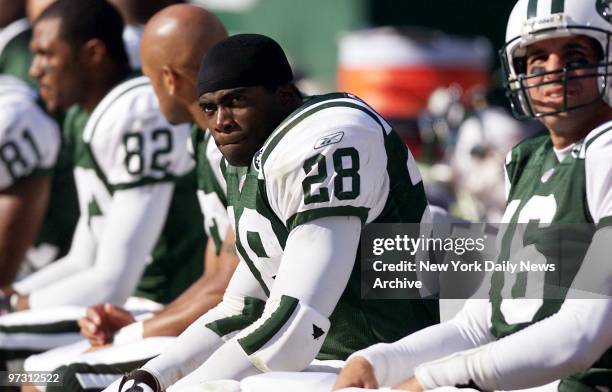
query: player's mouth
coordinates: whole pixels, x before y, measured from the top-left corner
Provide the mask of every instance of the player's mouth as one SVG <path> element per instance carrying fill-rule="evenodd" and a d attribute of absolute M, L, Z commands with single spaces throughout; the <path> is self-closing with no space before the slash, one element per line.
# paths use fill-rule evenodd
<path fill-rule="evenodd" d="M 51 87 L 45 84 L 41 83 L 39 83 L 39 93 L 42 99 L 44 100 L 50 96 L 53 90 Z"/>
<path fill-rule="evenodd" d="M 235 136 L 231 135 L 227 137 L 218 137 L 216 140 L 218 146 L 221 147 L 236 145 L 242 144 L 247 138 L 246 136 L 242 135 Z"/>
<path fill-rule="evenodd" d="M 572 100 L 576 97 L 577 93 L 576 89 L 570 88 L 565 89 L 561 86 L 557 87 L 552 87 L 545 90 L 543 96 L 543 102 L 547 104 L 556 105 L 560 105 L 564 104 L 564 102 Z"/>

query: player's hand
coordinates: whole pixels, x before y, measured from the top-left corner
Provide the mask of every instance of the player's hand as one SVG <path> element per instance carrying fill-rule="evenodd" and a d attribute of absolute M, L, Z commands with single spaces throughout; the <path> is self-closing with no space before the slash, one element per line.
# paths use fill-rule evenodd
<path fill-rule="evenodd" d="M 423 392 L 423 389 L 424 390 L 422 386 L 415 377 L 411 377 L 406 381 L 394 387 L 394 389 L 403 390 L 414 392 Z"/>
<path fill-rule="evenodd" d="M 372 366 L 368 360 L 358 356 L 353 358 L 347 363 L 338 376 L 332 390 L 336 390 L 344 388 L 354 387 L 374 389 L 378 388 L 378 383 L 375 377 L 374 370 Z"/>
<path fill-rule="evenodd" d="M 112 347 L 112 344 L 105 344 L 101 345 L 91 346 L 86 350 L 85 349 L 84 353 L 88 353 L 93 352 L 104 349 Z"/>
<path fill-rule="evenodd" d="M 81 334 L 87 338 L 92 346 L 104 345 L 111 342 L 114 333 L 121 328 L 134 322 L 134 317 L 128 312 L 111 304 L 104 304 L 88 308 L 85 317 L 81 318 L 78 322 L 81 329 Z"/>

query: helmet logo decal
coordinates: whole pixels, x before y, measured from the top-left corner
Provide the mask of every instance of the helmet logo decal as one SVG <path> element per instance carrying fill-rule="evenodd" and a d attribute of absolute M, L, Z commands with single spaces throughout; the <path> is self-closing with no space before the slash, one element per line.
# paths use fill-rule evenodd
<path fill-rule="evenodd" d="M 601 16 L 609 22 L 612 23 L 612 1 L 610 0 L 597 0 L 596 5 L 597 10 Z"/>

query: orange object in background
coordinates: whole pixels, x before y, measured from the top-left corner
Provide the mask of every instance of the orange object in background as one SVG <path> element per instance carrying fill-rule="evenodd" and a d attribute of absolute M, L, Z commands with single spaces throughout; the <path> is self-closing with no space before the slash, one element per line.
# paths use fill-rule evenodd
<path fill-rule="evenodd" d="M 421 29 L 403 29 L 383 27 L 347 33 L 341 37 L 339 47 L 338 90 L 353 93 L 366 101 L 384 116 L 392 118 L 408 118 L 418 116 L 426 107 L 430 94 L 438 88 L 456 84 L 466 91 L 476 88 L 486 88 L 489 83 L 489 67 L 492 55 L 491 43 L 485 38 L 467 38 L 451 36 L 441 32 Z"/>
<path fill-rule="evenodd" d="M 459 85 L 464 92 L 475 87 L 486 87 L 489 79 L 488 71 L 469 67 L 456 67 L 425 65 L 419 66 L 415 65 L 398 68 L 374 68 L 362 69 L 340 68 L 338 75 L 338 87 L 339 91 L 349 92 L 363 99 L 381 114 L 389 118 L 415 118 L 426 108 L 429 97 L 433 91 L 442 86 Z"/>
<path fill-rule="evenodd" d="M 338 90 L 348 92 L 360 97 L 391 122 L 404 140 L 411 148 L 416 157 L 420 149 L 418 130 L 415 119 L 426 109 L 430 95 L 438 88 L 454 85 L 460 87 L 460 91 L 467 92 L 474 89 L 485 90 L 489 84 L 489 68 L 492 57 L 492 46 L 486 38 L 467 38 L 451 36 L 441 32 L 421 29 L 403 29 L 384 27 L 347 33 L 340 38 L 339 47 Z"/>

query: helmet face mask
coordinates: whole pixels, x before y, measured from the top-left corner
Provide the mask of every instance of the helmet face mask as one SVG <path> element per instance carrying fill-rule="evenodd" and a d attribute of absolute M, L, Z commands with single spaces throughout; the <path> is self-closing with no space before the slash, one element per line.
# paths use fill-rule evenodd
<path fill-rule="evenodd" d="M 605 13 L 607 9 L 602 4 L 612 8 L 610 0 L 564 0 L 564 9 L 559 10 L 538 8 L 538 0 L 519 0 L 509 19 L 505 45 L 500 51 L 502 67 L 506 90 L 515 116 L 519 118 L 538 118 L 570 111 L 603 101 L 612 106 L 612 61 L 610 52 L 612 31 L 611 16 Z M 556 38 L 580 36 L 590 38 L 600 55 L 597 63 L 569 63 L 562 68 L 526 75 L 526 52 L 529 45 Z M 548 85 L 561 85 L 563 93 L 562 106 L 543 110 L 533 98 L 534 92 L 538 89 Z M 577 83 L 586 82 L 586 79 L 594 79 L 598 92 L 586 101 L 574 102 L 568 96 L 568 86 Z"/>

